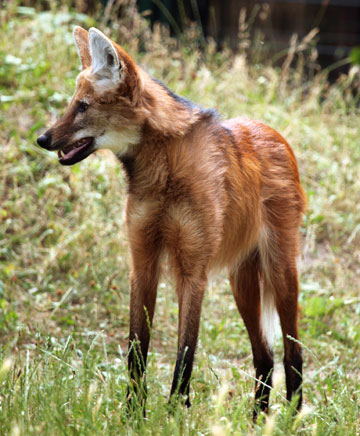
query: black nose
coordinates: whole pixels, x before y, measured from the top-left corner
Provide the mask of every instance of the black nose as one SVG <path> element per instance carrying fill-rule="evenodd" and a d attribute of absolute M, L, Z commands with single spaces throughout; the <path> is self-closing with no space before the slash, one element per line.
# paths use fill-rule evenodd
<path fill-rule="evenodd" d="M 51 135 L 49 134 L 43 134 L 37 138 L 37 141 L 38 145 L 44 148 L 48 148 L 51 144 Z"/>

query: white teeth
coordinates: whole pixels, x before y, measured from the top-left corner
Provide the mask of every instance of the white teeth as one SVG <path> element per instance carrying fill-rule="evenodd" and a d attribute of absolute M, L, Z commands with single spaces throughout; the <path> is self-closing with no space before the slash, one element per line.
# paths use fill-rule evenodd
<path fill-rule="evenodd" d="M 63 158 L 70 152 L 75 149 L 80 147 L 89 141 L 89 137 L 85 137 L 80 139 L 74 143 L 70 145 L 65 148 L 66 151 L 60 150 L 58 150 L 58 155 L 59 159 Z"/>

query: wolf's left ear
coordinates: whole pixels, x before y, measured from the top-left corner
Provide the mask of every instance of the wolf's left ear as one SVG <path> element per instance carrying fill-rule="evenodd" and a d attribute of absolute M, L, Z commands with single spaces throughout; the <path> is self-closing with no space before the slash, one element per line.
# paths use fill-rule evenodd
<path fill-rule="evenodd" d="M 111 40 L 96 28 L 90 28 L 89 33 L 89 38 L 91 58 L 92 72 L 96 78 L 100 81 L 104 87 L 114 88 L 122 82 L 122 68 L 123 66 L 121 62 L 117 51 Z"/>
<path fill-rule="evenodd" d="M 82 65 L 82 69 L 88 68 L 91 64 L 91 56 L 89 46 L 89 35 L 87 31 L 79 26 L 75 26 L 73 31 L 73 35 L 78 54 Z"/>

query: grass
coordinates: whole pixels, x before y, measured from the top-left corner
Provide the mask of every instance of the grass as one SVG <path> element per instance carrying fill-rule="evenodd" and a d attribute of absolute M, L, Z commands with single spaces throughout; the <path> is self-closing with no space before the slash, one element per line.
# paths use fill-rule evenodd
<path fill-rule="evenodd" d="M 121 434 L 192 435 L 275 434 L 355 435 L 360 433 L 360 324 L 360 279 L 360 133 L 358 95 L 354 90 L 360 72 L 354 66 L 350 73 L 329 86 L 321 72 L 306 81 L 300 69 L 303 53 L 299 54 L 296 69 L 283 69 L 252 61 L 249 52 L 241 52 L 235 57 L 226 52 L 216 54 L 210 42 L 205 55 L 197 50 L 194 28 L 190 28 L 187 41 L 180 44 L 169 38 L 165 29 L 156 27 L 151 33 L 144 21 L 129 6 L 122 18 L 106 29 L 106 16 L 102 22 L 67 10 L 40 12 L 10 3 L 0 13 L 0 326 L 0 434 L 5 435 L 117 435 Z M 303 247 L 300 262 L 300 332 L 304 350 L 304 409 L 295 419 L 286 403 L 280 338 L 274 351 L 277 364 L 270 413 L 253 424 L 251 418 L 254 377 L 250 345 L 243 323 L 238 314 L 225 276 L 215 277 L 209 284 L 204 301 L 199 343 L 192 383 L 192 409 L 178 407 L 172 417 L 167 414 L 167 402 L 176 354 L 177 326 L 177 305 L 172 281 L 165 277 L 160 285 L 149 359 L 147 417 L 144 421 L 140 412 L 129 419 L 124 408 L 127 380 L 126 359 L 129 312 L 127 241 L 123 213 L 126 190 L 122 168 L 109 153 L 100 153 L 73 167 L 59 167 L 56 156 L 36 148 L 35 139 L 64 109 L 73 89 L 79 65 L 71 34 L 73 24 L 96 25 L 110 33 L 152 74 L 166 83 L 172 90 L 208 107 L 216 107 L 224 118 L 242 114 L 262 120 L 279 130 L 291 143 L 297 155 L 303 184 L 308 195 L 309 207 L 302 229 Z"/>

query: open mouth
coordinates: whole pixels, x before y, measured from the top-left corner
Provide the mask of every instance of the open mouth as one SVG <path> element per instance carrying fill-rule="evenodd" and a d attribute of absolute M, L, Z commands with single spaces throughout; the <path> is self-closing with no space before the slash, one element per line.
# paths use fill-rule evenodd
<path fill-rule="evenodd" d="M 58 154 L 59 162 L 63 165 L 72 165 L 86 158 L 90 154 L 94 151 L 93 143 L 95 138 L 91 137 L 87 137 L 79 140 L 74 143 L 66 146 L 60 150 L 58 150 Z"/>

